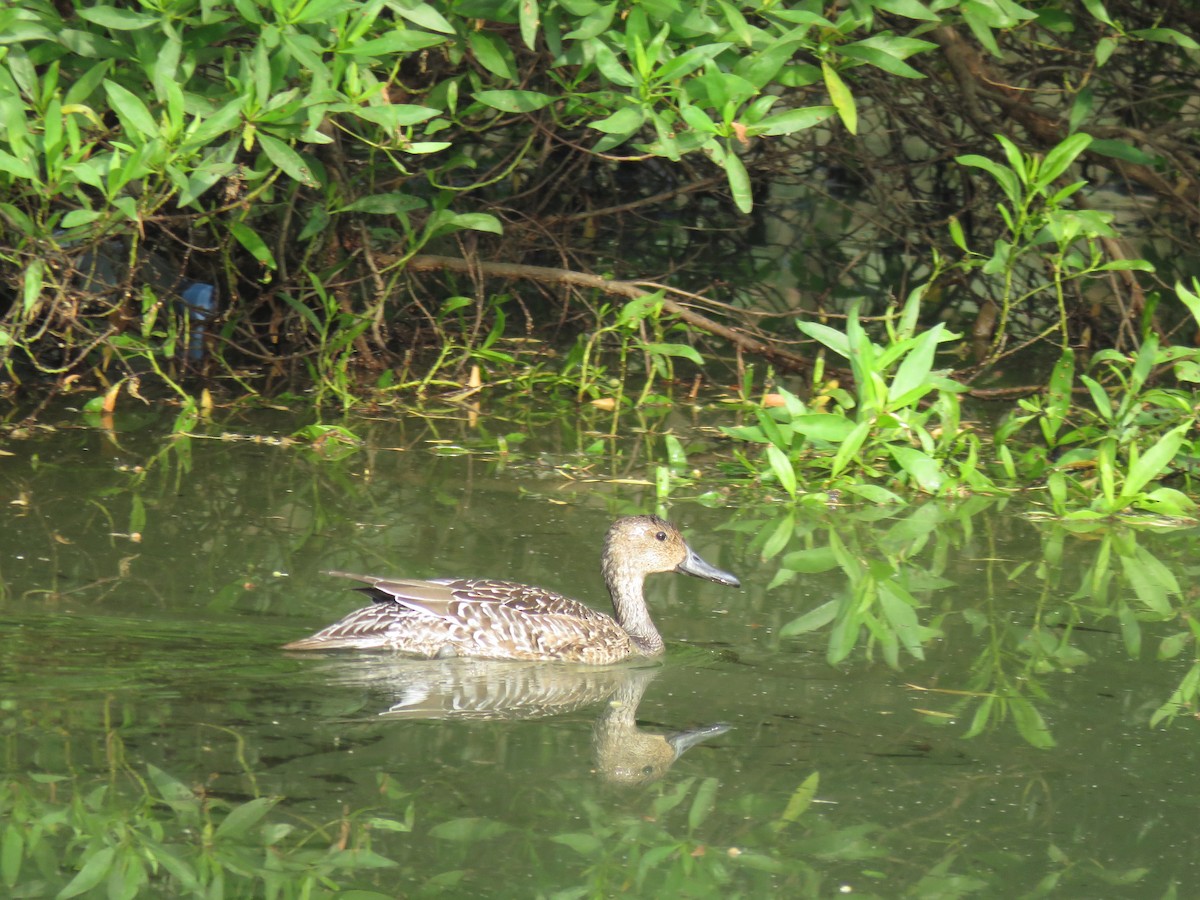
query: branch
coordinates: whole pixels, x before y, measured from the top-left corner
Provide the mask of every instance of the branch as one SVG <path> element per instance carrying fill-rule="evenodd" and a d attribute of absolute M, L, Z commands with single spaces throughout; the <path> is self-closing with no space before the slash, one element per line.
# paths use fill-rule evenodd
<path fill-rule="evenodd" d="M 498 278 L 519 279 L 593 289 L 611 295 L 638 298 L 651 293 L 634 282 L 610 279 L 578 271 L 522 264 L 481 261 L 434 255 L 416 255 L 406 262 L 407 269 L 418 271 L 449 271 L 480 274 Z M 668 297 L 663 298 L 663 308 L 699 330 L 726 339 L 745 352 L 763 357 L 782 371 L 806 371 L 813 365 L 809 359 L 779 348 L 712 319 Z M 670 287 L 663 290 L 674 292 Z"/>

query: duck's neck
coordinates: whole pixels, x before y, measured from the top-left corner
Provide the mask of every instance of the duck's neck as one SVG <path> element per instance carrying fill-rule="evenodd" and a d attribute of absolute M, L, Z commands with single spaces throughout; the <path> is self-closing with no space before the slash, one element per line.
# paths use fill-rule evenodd
<path fill-rule="evenodd" d="M 664 648 L 664 643 L 650 617 L 643 594 L 644 576 L 615 565 L 611 559 L 605 558 L 604 574 L 612 599 L 617 623 L 628 633 L 639 652 L 648 656 L 660 654 Z"/>

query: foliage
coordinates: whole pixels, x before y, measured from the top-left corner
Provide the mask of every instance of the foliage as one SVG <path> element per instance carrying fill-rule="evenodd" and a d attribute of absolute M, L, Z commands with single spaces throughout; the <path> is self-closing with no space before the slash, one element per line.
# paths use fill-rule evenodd
<path fill-rule="evenodd" d="M 814 377 L 814 402 L 806 404 L 785 389 L 778 390 L 783 406 L 755 411 L 758 425 L 723 429 L 732 437 L 765 445 L 766 475 L 772 476 L 793 500 L 801 484 L 817 484 L 827 489 L 844 489 L 874 502 L 899 501 L 898 495 L 871 482 L 885 477 L 922 493 L 954 493 L 961 482 L 948 476 L 942 461 L 952 459 L 966 485 L 986 484 L 986 479 L 975 469 L 979 440 L 959 427 L 960 406 L 956 396 L 964 388 L 934 369 L 938 345 L 956 339 L 941 324 L 917 334 L 917 317 L 923 290 L 912 291 L 898 320 L 888 315 L 886 346 L 876 345 L 861 325 L 856 310 L 850 312 L 844 334 L 824 324 L 797 320 L 797 327 L 851 364 L 855 390 L 853 395 L 835 383 L 824 385 L 820 367 Z M 750 471 L 759 471 L 756 463 L 743 459 Z"/>
<path fill-rule="evenodd" d="M 177 300 L 188 277 L 218 283 L 231 301 L 260 292 L 261 303 L 236 304 L 222 320 L 222 340 L 249 329 L 260 305 L 318 341 L 319 366 L 337 368 L 366 323 L 397 318 L 387 306 L 405 262 L 427 245 L 466 229 L 499 235 L 502 223 L 489 212 L 456 209 L 467 195 L 501 181 L 523 165 L 535 132 L 511 158 L 499 163 L 475 135 L 553 114 L 562 131 L 600 134 L 595 154 L 638 139 L 644 125 L 656 135 L 642 151 L 672 159 L 703 151 L 725 169 L 737 204 L 750 208 L 749 183 L 735 148 L 753 134 L 786 135 L 833 113 L 827 106 L 770 114 L 779 97 L 765 91 L 772 84 L 840 83 L 832 55 L 820 71 L 790 62 L 796 50 L 826 47 L 817 30 L 831 27 L 848 36 L 871 20 L 846 15 L 836 24 L 814 15 L 773 14 L 753 27 L 734 6 L 702 12 L 643 6 L 616 20 L 612 6 L 537 7 L 487 3 L 465 16 L 440 4 L 386 4 L 372 0 L 335 0 L 293 8 L 262 0 L 202 4 L 181 0 L 136 10 L 78 3 L 62 12 L 48 2 L 5 8 L 0 19 L 4 50 L 0 95 L 6 112 L 0 166 L 8 273 L 19 290 L 0 332 L 7 369 L 17 352 L 46 373 L 61 373 L 88 361 L 97 344 L 115 347 L 121 364 L 172 357 L 190 322 Z M 325 287 L 346 265 L 328 252 L 352 233 L 382 247 L 388 259 L 374 268 L 374 291 Z M 870 59 L 898 61 L 926 44 L 876 38 Z M 129 342 L 112 319 L 140 320 L 140 341 Z M 48 336 L 62 344 L 58 363 L 47 363 L 39 343 Z M 282 306 L 252 286 L 277 281 Z M 143 284 L 143 309 L 131 308 L 128 296 L 132 284 Z M 190 264 L 173 247 L 205 247 Z M 499 165 L 473 182 L 473 169 Z"/>
<path fill-rule="evenodd" d="M 798 321 L 801 329 L 850 362 L 857 392 L 852 396 L 838 386 L 822 384 L 818 368 L 809 405 L 781 388 L 782 407 L 753 407 L 758 425 L 722 429 L 731 437 L 766 447 L 759 461 L 740 456 L 745 469 L 763 483 L 777 483 L 792 501 L 802 497 L 801 485 L 846 491 L 875 503 L 904 502 L 889 486 L 936 495 L 993 491 L 1044 480 L 1054 515 L 1087 520 L 1135 512 L 1175 521 L 1193 521 L 1197 507 L 1187 492 L 1161 483 L 1181 475 L 1190 486 L 1197 454 L 1195 393 L 1190 390 L 1159 386 L 1151 381 L 1169 371 L 1184 385 L 1195 382 L 1200 366 L 1200 350 L 1185 346 L 1163 347 L 1155 333 L 1147 334 L 1140 348 L 1127 355 L 1108 348 L 1095 354 L 1089 374 L 1078 375 L 1092 406 L 1076 405 L 1072 395 L 1076 377 L 1073 348 L 1063 350 L 1044 393 L 1018 401 L 1018 409 L 997 427 L 992 441 L 985 443 L 962 422 L 958 396 L 966 387 L 934 369 L 938 346 L 958 339 L 940 324 L 915 336 L 913 330 L 922 289 L 912 292 L 895 326 L 890 312 L 886 320 L 889 342 L 882 347 L 872 342 L 852 309 L 845 334 L 820 323 Z M 1179 297 L 1200 316 L 1200 298 L 1181 283 L 1176 289 Z M 1038 434 L 1024 447 L 1014 441 L 1026 425 L 1038 422 Z M 824 502 L 826 494 L 817 493 L 811 499 Z"/>
<path fill-rule="evenodd" d="M 997 134 L 1009 166 L 980 155 L 958 156 L 957 163 L 986 170 L 997 182 L 1007 203 L 996 204 L 1008 234 L 995 240 L 992 256 L 985 258 L 970 253 L 959 220 L 950 219 L 950 231 L 955 244 L 969 255 L 960 266 L 965 272 L 978 268 L 984 275 L 1001 280 L 997 297 L 999 316 L 988 353 L 991 358 L 999 354 L 1010 335 L 1008 324 L 1015 309 L 1032 302 L 1045 291 L 1051 292 L 1059 321 L 1045 329 L 1044 334 L 1059 331 L 1061 347 L 1068 350 L 1072 335 L 1066 297 L 1068 283 L 1114 271 L 1153 271 L 1153 265 L 1141 259 L 1108 259 L 1099 241 L 1118 237 L 1111 227 L 1114 214 L 1097 210 L 1068 208 L 1064 202 L 1088 184 L 1082 179 L 1058 188 L 1057 181 L 1094 140 L 1089 135 L 1077 133 L 1063 140 L 1043 157 L 1022 153 L 1010 139 Z M 1049 269 L 1049 283 L 1042 282 L 1035 274 L 1018 280 L 1018 268 Z M 1015 284 L 1024 284 L 1019 294 Z"/>
<path fill-rule="evenodd" d="M 685 327 L 663 315 L 662 291 L 632 299 L 617 310 L 602 304 L 596 312 L 596 327 L 580 335 L 563 368 L 564 376 L 573 377 L 578 385 L 577 399 L 588 397 L 594 400 L 607 394 L 606 388 L 616 388 L 615 405 L 619 408 L 624 400 L 624 388 L 630 373 L 631 354 L 639 352 L 645 362 L 645 379 L 640 395 L 632 402 L 639 407 L 650 399 L 656 379 L 671 380 L 674 375 L 673 359 L 682 358 L 702 367 L 705 360 L 691 344 L 667 340 L 670 332 L 686 332 Z M 610 338 L 616 343 L 617 369 L 611 373 L 598 360 L 605 341 Z"/>
<path fill-rule="evenodd" d="M 348 846 L 309 847 L 322 838 L 324 829 L 307 831 L 280 819 L 277 797 L 256 797 L 237 804 L 202 795 L 169 773 L 151 765 L 143 777 L 129 771 L 127 784 L 94 783 L 64 775 L 41 774 L 0 784 L 0 808 L 7 824 L 0 838 L 0 881 L 18 897 L 32 891 L 61 898 L 102 895 L 112 899 L 142 897 L 148 892 L 176 896 L 268 896 L 298 899 L 337 882 L 343 873 L 365 873 L 397 864 L 370 849 L 369 828 L 411 831 L 413 819 L 398 821 L 360 815 L 343 823 L 353 842 Z"/>
<path fill-rule="evenodd" d="M 61 388 L 88 372 L 105 384 L 147 371 L 182 394 L 182 371 L 202 359 L 246 390 L 269 390 L 242 376 L 248 359 L 310 377 L 315 403 L 354 404 L 370 389 L 423 391 L 438 379 L 459 380 L 473 366 L 505 370 L 516 358 L 493 349 L 507 319 L 475 278 L 474 293 L 449 285 L 438 302 L 425 303 L 410 264 L 422 253 L 453 246 L 474 262 L 491 254 L 516 259 L 519 247 L 569 257 L 628 209 L 673 201 L 716 172 L 711 191 L 733 203 L 726 214 L 701 213 L 729 235 L 739 232 L 764 191 L 761 185 L 801 157 L 823 166 L 815 147 L 837 144 L 837 160 L 869 152 L 854 135 L 917 132 L 876 122 L 931 103 L 909 102 L 905 92 L 922 92 L 942 106 L 962 73 L 963 33 L 976 42 L 973 72 L 985 72 L 981 54 L 1089 58 L 1092 68 L 1061 91 L 1071 134 L 1039 164 L 1016 144 L 1054 145 L 1018 108 L 1012 114 L 1029 134 L 1004 137 L 1008 168 L 982 163 L 970 134 L 939 135 L 925 143 L 995 175 L 1007 196 L 1009 237 L 998 239 L 991 259 L 969 256 L 960 270 L 999 284 L 1004 323 L 991 339 L 995 351 L 1006 342 L 1010 314 L 1041 315 L 1033 289 L 1017 285 L 1048 235 L 1060 331 L 1079 308 L 1065 293 L 1082 275 L 1115 270 L 1123 261 L 1070 250 L 1074 235 L 1104 239 L 1114 231 L 1105 214 L 1061 207 L 1079 188 L 1056 190 L 1050 183 L 1081 155 L 1094 165 L 1184 166 L 1183 157 L 1136 145 L 1132 133 L 1113 126 L 1111 104 L 1133 83 L 1153 98 L 1133 105 L 1156 123 L 1172 122 L 1171 81 L 1190 78 L 1192 39 L 1136 2 L 1051 4 L 1032 12 L 1019 6 L 862 0 L 833 11 L 808 1 L 787 9 L 733 1 L 698 7 L 648 2 L 624 12 L 599 2 L 453 4 L 342 0 L 290 5 L 267 0 L 174 1 L 131 7 L 73 2 L 10 4 L 0 11 L 0 230 L 7 305 L 0 322 L 0 360 L 11 377 L 48 376 Z M 447 303 L 469 296 L 487 327 L 472 329 L 467 346 L 439 355 L 426 374 L 409 377 L 412 352 L 447 336 L 439 318 Z M 670 255 L 681 230 L 670 212 L 648 239 L 633 236 L 638 260 Z M 644 341 L 639 348 L 655 378 L 668 377 L 674 348 L 693 348 L 693 340 Z M 960 83 L 962 113 L 933 116 L 934 123 L 975 122 L 978 102 L 1002 102 Z M 600 330 L 626 331 L 624 313 L 592 306 L 590 294 L 570 290 L 564 296 L 596 312 Z M 1161 59 L 1162 90 L 1129 72 L 1144 50 Z M 964 250 L 987 228 L 960 215 L 955 239 Z M 216 286 L 220 310 L 188 298 L 196 285 Z M 527 327 L 572 318 L 524 308 Z M 595 388 L 590 365 L 580 365 L 574 387 L 581 396 Z M 628 269 L 622 249 L 603 248 L 599 261 Z M 744 258 L 691 248 L 746 272 Z M 932 190 L 928 176 L 907 179 L 914 193 Z"/>
<path fill-rule="evenodd" d="M 1195 475 L 1197 410 L 1195 390 L 1182 388 L 1197 381 L 1200 370 L 1200 350 L 1186 346 L 1163 346 L 1155 333 L 1148 333 L 1139 349 L 1125 355 L 1109 348 L 1095 353 L 1088 368 L 1093 374 L 1078 374 L 1090 403 L 1076 404 L 1072 395 L 1076 380 L 1074 351 L 1067 347 L 1059 358 L 1044 395 L 1020 401 L 1018 407 L 996 431 L 997 454 L 1008 479 L 1045 479 L 1054 514 L 1083 520 L 1112 515 L 1134 509 L 1170 520 L 1194 520 L 1197 504 L 1187 492 Z M 1041 440 L 1014 454 L 1008 443 L 1030 422 L 1037 422 Z M 1200 297 L 1194 280 L 1192 289 L 1177 283 L 1176 295 L 1189 310 L 1194 321 L 1200 324 Z M 1181 479 L 1184 490 L 1159 484 L 1170 478 Z M 1168 372 L 1181 387 L 1160 386 Z"/>

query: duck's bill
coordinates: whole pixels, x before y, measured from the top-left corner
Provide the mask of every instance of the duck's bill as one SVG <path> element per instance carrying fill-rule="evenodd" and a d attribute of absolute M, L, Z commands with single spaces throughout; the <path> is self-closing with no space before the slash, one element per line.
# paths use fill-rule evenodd
<path fill-rule="evenodd" d="M 709 738 L 723 734 L 731 729 L 731 725 L 720 723 L 674 733 L 666 736 L 666 740 L 674 750 L 677 758 L 692 747 Z"/>
<path fill-rule="evenodd" d="M 689 548 L 687 558 L 677 566 L 677 571 L 706 579 L 717 583 L 729 585 L 735 587 L 740 587 L 740 580 L 732 574 L 719 569 L 705 561 Z"/>

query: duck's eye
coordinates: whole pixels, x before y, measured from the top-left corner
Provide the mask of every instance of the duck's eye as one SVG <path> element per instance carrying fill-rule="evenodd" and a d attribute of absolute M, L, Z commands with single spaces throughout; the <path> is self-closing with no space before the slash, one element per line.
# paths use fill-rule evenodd
<path fill-rule="evenodd" d="M 658 531 L 655 536 L 657 540 L 661 542 L 667 540 L 667 534 L 662 531 Z"/>

